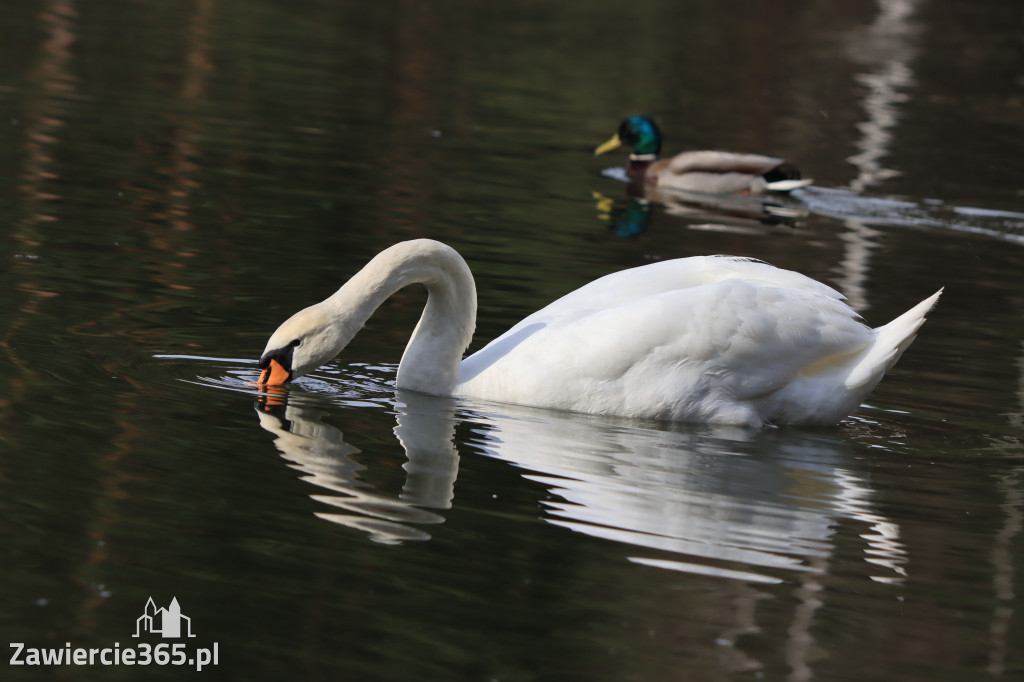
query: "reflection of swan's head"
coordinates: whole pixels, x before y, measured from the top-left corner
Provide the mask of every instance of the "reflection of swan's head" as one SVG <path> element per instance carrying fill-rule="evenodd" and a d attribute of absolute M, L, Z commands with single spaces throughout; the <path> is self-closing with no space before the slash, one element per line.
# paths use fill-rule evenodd
<path fill-rule="evenodd" d="M 352 334 L 344 335 L 348 326 L 343 319 L 332 319 L 322 304 L 316 304 L 300 311 L 283 323 L 270 338 L 259 363 L 261 371 L 259 382 L 263 384 L 279 384 L 304 375 L 330 360 L 337 354 L 338 348 L 346 345 Z"/>
<path fill-rule="evenodd" d="M 291 467 L 302 474 L 302 480 L 317 487 L 310 498 L 332 509 L 314 513 L 320 519 L 366 532 L 373 541 L 388 544 L 430 539 L 431 535 L 419 526 L 444 523 L 444 516 L 432 510 L 451 509 L 459 461 L 452 439 L 454 424 L 451 402 L 411 394 L 403 396 L 404 406 L 399 407 L 396 432 L 408 458 L 403 467 L 407 477 L 399 494 L 381 489 L 366 472 L 369 465 L 356 458 L 361 450 L 345 440 L 343 432 L 324 420 L 329 412 L 309 404 L 277 396 L 262 398 L 255 403 L 260 426 L 275 436 L 274 444 Z"/>

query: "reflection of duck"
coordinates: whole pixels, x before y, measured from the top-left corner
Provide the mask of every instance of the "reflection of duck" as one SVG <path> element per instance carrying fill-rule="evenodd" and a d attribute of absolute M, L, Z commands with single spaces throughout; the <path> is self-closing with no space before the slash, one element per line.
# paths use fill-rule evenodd
<path fill-rule="evenodd" d="M 864 325 L 836 291 L 805 276 L 748 259 L 728 257 L 696 257 L 655 263 L 602 277 L 531 315 L 469 358 L 459 363 L 475 326 L 476 294 L 471 271 L 456 251 L 432 239 L 398 243 L 378 255 L 331 297 L 292 316 L 273 333 L 260 360 L 262 384 L 278 384 L 308 373 L 338 354 L 385 299 L 408 284 L 423 283 L 428 289 L 427 305 L 405 351 L 397 375 L 397 387 L 437 395 L 453 395 L 588 413 L 759 426 L 766 422 L 796 424 L 833 424 L 857 407 L 909 345 L 937 297 L 937 293 L 887 325 L 874 330 Z"/>
<path fill-rule="evenodd" d="M 660 159 L 661 133 L 653 120 L 645 116 L 632 116 L 622 122 L 617 133 L 595 150 L 595 156 L 625 145 L 632 147 L 628 168 L 629 175 L 634 178 L 643 178 L 647 183 L 660 187 L 710 193 L 734 193 L 745 192 L 760 194 L 770 191 L 785 192 L 811 184 L 811 180 L 801 179 L 800 171 L 783 159 L 761 155 L 718 151 L 696 151 L 684 152 L 667 159 Z"/>
<path fill-rule="evenodd" d="M 651 202 L 642 198 L 630 198 L 624 206 L 618 205 L 610 198 L 595 192 L 592 197 L 597 200 L 598 217 L 608 223 L 609 227 L 617 236 L 625 238 L 634 238 L 646 231 L 651 219 Z"/>

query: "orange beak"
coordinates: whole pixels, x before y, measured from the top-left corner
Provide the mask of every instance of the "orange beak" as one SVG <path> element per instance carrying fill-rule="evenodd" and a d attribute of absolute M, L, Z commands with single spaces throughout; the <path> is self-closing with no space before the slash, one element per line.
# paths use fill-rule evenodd
<path fill-rule="evenodd" d="M 259 385 L 277 385 L 285 383 L 290 378 L 290 372 L 284 368 L 282 364 L 272 357 L 267 366 L 263 369 L 257 382 Z"/>
<path fill-rule="evenodd" d="M 286 405 L 287 390 L 282 386 L 267 386 L 261 385 L 259 397 L 257 399 L 257 403 L 262 411 L 267 412 L 271 412 L 273 408 Z"/>

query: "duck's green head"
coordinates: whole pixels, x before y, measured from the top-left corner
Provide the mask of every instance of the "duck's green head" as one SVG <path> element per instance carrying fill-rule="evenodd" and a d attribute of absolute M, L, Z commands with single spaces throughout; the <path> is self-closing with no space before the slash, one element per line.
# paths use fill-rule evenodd
<path fill-rule="evenodd" d="M 655 123 L 651 118 L 644 116 L 631 116 L 621 123 L 618 132 L 607 141 L 595 149 L 595 156 L 625 145 L 633 148 L 633 153 L 637 155 L 656 155 L 660 153 L 661 143 L 660 131 Z"/>

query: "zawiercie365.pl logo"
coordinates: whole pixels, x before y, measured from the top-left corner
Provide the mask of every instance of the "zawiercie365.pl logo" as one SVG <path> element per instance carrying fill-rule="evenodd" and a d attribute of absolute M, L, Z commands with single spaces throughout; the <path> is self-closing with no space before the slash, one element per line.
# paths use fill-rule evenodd
<path fill-rule="evenodd" d="M 14 652 L 10 660 L 11 665 L 47 666 L 124 665 L 156 665 L 195 666 L 196 670 L 202 670 L 206 665 L 219 665 L 219 643 L 215 642 L 210 646 L 204 647 L 195 646 L 185 642 L 164 642 L 154 645 L 144 642 L 131 646 L 121 646 L 120 642 L 115 642 L 113 647 L 103 648 L 73 648 L 70 642 L 62 648 L 36 648 L 26 647 L 25 643 L 9 643 Z M 141 616 L 137 618 L 134 638 L 158 634 L 165 639 L 187 639 L 196 637 L 192 630 L 192 619 L 183 614 L 176 598 L 165 608 L 157 608 L 150 596 Z"/>

